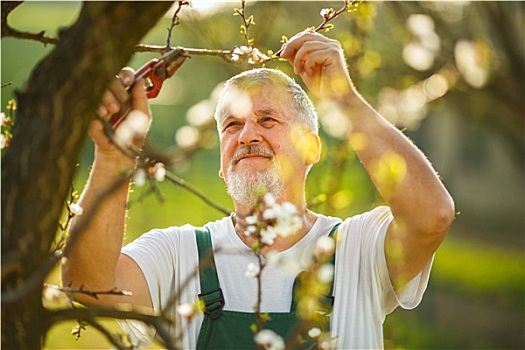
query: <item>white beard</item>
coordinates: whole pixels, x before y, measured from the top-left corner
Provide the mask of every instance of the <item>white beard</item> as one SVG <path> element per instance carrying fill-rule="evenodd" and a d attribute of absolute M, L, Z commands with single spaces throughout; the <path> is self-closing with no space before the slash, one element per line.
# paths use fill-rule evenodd
<path fill-rule="evenodd" d="M 280 198 L 283 186 L 279 173 L 277 165 L 274 163 L 269 169 L 263 172 L 247 173 L 249 172 L 235 172 L 230 165 L 230 167 L 227 178 L 227 193 L 239 204 L 247 206 L 254 206 L 257 200 L 266 193 L 270 193 L 276 198 Z"/>

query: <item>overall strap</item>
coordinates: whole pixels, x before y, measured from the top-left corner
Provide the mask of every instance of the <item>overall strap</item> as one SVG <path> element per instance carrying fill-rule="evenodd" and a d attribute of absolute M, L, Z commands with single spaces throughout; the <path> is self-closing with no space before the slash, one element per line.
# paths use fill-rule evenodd
<path fill-rule="evenodd" d="M 213 252 L 213 248 L 209 229 L 206 227 L 202 229 L 195 228 L 196 239 L 199 258 L 199 272 L 201 292 L 198 296 L 205 305 L 205 309 L 204 313 L 208 315 L 213 319 L 218 318 L 224 306 L 225 302 L 223 294 L 219 283 Z"/>
<path fill-rule="evenodd" d="M 335 260 L 336 256 L 335 249 L 334 250 L 334 254 L 332 255 L 330 263 L 334 266 L 334 276 L 330 284 L 330 288 L 328 293 L 327 295 L 322 297 L 322 303 L 326 305 L 327 304 L 331 306 L 333 306 L 334 301 L 335 297 L 333 296 L 333 292 L 335 277 Z M 332 229 L 329 234 L 328 236 L 332 238 L 337 242 L 337 231 L 338 227 L 342 224 L 342 222 L 338 222 Z"/>
<path fill-rule="evenodd" d="M 335 297 L 333 295 L 333 289 L 334 285 L 335 273 L 334 272 L 334 277 L 330 283 L 328 293 L 325 295 L 318 295 L 320 309 L 318 310 L 321 314 L 326 315 L 331 313 Z M 304 283 L 309 273 L 310 272 L 305 271 L 301 271 L 297 276 L 294 282 L 293 289 L 293 296 L 291 310 L 296 311 L 298 303 L 297 296 L 296 292 L 300 285 Z M 342 222 L 338 222 L 331 230 L 328 236 L 336 239 L 337 229 Z M 335 271 L 335 249 L 333 255 L 328 259 L 327 263 L 333 265 Z"/>

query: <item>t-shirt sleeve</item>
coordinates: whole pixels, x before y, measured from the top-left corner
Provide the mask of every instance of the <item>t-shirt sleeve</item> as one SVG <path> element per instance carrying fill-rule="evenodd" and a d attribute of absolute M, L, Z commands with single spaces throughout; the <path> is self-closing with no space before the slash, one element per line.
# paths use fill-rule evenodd
<path fill-rule="evenodd" d="M 388 207 L 381 206 L 368 213 L 367 221 L 378 223 L 376 241 L 374 245 L 374 255 L 377 263 L 375 267 L 377 275 L 380 279 L 381 287 L 383 291 L 382 306 L 386 314 L 391 313 L 398 305 L 405 309 L 414 309 L 421 301 L 428 284 L 432 262 L 432 258 L 429 262 L 412 280 L 399 290 L 395 291 L 392 285 L 388 271 L 385 253 L 385 239 L 388 228 L 393 219 L 393 215 Z"/>
<path fill-rule="evenodd" d="M 144 234 L 139 238 L 123 247 L 121 252 L 132 258 L 138 265 L 141 269 L 146 279 L 155 313 L 159 313 L 163 305 L 167 303 L 169 296 L 175 273 L 174 269 L 176 265 L 177 253 L 177 230 L 173 228 L 162 230 L 153 230 Z M 128 335 L 132 343 L 137 346 L 146 346 L 153 343 L 156 333 L 154 328 L 136 320 L 119 320 L 119 324 Z"/>
<path fill-rule="evenodd" d="M 383 342 L 382 325 L 386 315 L 393 311 L 396 307 L 411 308 L 416 307 L 421 300 L 427 285 L 431 262 L 411 281 L 402 289 L 396 292 L 391 284 L 385 256 L 385 239 L 388 228 L 392 222 L 393 216 L 389 208 L 385 206 L 380 206 L 368 212 L 347 218 L 339 228 L 337 246 L 335 280 L 334 284 L 335 298 L 332 319 L 332 335 L 338 339 L 338 348 L 383 348 Z"/>
<path fill-rule="evenodd" d="M 146 279 L 155 312 L 159 312 L 161 308 L 167 301 L 173 282 L 177 257 L 177 248 L 176 250 L 178 232 L 174 229 L 166 229 L 164 230 L 154 230 L 147 233 L 123 247 L 122 253 L 131 257 L 138 265 L 141 269 Z"/>

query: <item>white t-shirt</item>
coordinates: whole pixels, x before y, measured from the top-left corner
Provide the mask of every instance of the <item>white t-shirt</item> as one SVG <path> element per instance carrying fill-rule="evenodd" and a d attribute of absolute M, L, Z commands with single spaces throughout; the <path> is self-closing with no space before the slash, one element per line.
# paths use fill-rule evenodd
<path fill-rule="evenodd" d="M 414 308 L 419 304 L 427 285 L 432 261 L 410 282 L 399 292 L 394 291 L 389 278 L 384 251 L 385 234 L 393 216 L 388 207 L 378 207 L 372 211 L 346 219 L 338 230 L 334 290 L 335 299 L 331 320 L 331 332 L 337 339 L 337 347 L 347 349 L 378 349 L 383 347 L 383 336 L 382 325 L 386 316 L 399 305 L 406 309 Z M 136 261 L 146 277 L 155 312 L 165 312 L 167 316 L 175 320 L 169 331 L 179 342 L 178 346 L 187 349 L 195 349 L 202 320 L 202 313 L 189 321 L 181 319 L 175 310 L 178 305 L 195 302 L 200 291 L 198 272 L 198 254 L 193 226 L 184 226 L 150 231 L 123 248 L 122 252 Z M 253 312 L 253 307 L 256 303 L 257 285 L 255 278 L 246 276 L 245 272 L 249 263 L 256 263 L 256 256 L 237 236 L 230 216 L 206 225 L 210 230 L 219 280 L 225 299 L 225 310 L 245 312 Z M 293 282 L 298 270 L 310 261 L 317 239 L 327 234 L 340 219 L 320 215 L 313 227 L 297 244 L 273 257 L 280 263 L 268 264 L 262 274 L 262 312 L 289 312 L 291 303 Z M 136 345 L 147 345 L 154 340 L 155 331 L 138 321 L 124 320 L 120 324 Z"/>

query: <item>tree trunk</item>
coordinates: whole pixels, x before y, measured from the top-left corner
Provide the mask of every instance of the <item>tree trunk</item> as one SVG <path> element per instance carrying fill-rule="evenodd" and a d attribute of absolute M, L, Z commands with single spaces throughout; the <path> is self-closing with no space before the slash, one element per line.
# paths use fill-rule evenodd
<path fill-rule="evenodd" d="M 41 340 L 46 330 L 45 311 L 41 300 L 42 284 L 48 269 L 42 270 L 50 258 L 50 253 L 64 204 L 86 136 L 88 126 L 94 115 L 101 96 L 109 80 L 128 62 L 134 47 L 144 35 L 171 6 L 172 2 L 85 2 L 76 24 L 61 33 L 57 46 L 33 71 L 24 92 L 18 92 L 18 110 L 12 143 L 2 162 L 2 240 L 2 349 L 36 349 L 41 347 Z M 38 283 L 28 284 L 30 278 Z"/>

